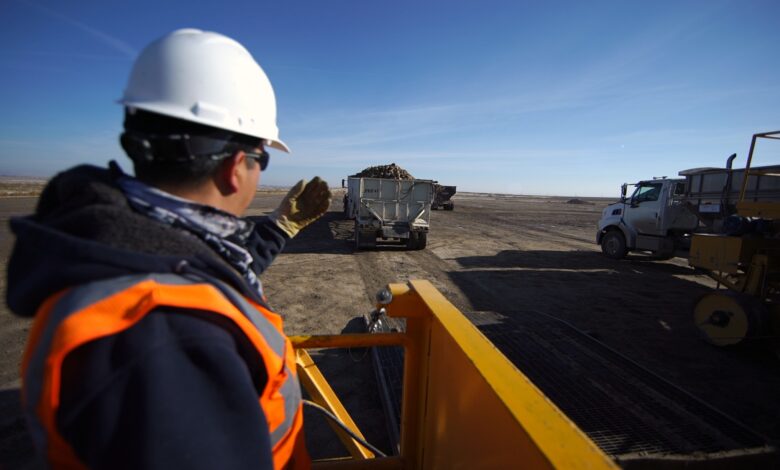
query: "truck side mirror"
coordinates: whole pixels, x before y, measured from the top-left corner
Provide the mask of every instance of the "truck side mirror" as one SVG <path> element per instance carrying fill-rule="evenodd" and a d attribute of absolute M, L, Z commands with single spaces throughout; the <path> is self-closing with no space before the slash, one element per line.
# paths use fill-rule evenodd
<path fill-rule="evenodd" d="M 342 179 L 341 183 L 341 187 L 344 188 L 346 188 L 345 183 L 345 179 Z"/>
<path fill-rule="evenodd" d="M 625 183 L 621 185 L 621 199 L 625 199 L 627 192 L 627 184 Z"/>

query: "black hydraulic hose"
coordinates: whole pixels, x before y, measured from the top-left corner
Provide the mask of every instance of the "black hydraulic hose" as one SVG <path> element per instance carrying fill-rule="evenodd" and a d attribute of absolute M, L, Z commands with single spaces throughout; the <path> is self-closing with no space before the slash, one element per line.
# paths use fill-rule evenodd
<path fill-rule="evenodd" d="M 304 399 L 303 403 L 321 412 L 340 427 L 355 440 L 378 456 L 383 457 L 387 457 L 387 455 L 356 434 L 345 424 L 327 409 L 309 400 Z"/>

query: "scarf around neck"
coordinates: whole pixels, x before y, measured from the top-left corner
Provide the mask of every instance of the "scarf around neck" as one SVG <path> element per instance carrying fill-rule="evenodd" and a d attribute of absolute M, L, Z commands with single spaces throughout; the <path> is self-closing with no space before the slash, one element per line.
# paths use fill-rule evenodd
<path fill-rule="evenodd" d="M 118 183 L 134 210 L 156 221 L 185 231 L 201 239 L 222 258 L 241 274 L 248 284 L 257 291 L 261 298 L 263 297 L 262 283 L 251 268 L 253 258 L 245 247 L 248 238 L 254 229 L 254 223 L 218 209 L 181 198 L 145 184 L 134 178 L 124 175 L 118 179 Z"/>

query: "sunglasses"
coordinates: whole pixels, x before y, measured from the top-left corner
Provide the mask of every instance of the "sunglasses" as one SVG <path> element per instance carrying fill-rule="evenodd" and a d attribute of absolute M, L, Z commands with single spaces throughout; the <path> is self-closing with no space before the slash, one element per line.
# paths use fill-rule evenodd
<path fill-rule="evenodd" d="M 261 171 L 265 171 L 269 163 L 270 156 L 268 152 L 262 149 L 261 153 L 244 151 L 246 157 L 256 160 L 258 162 Z"/>
<path fill-rule="evenodd" d="M 269 153 L 264 150 L 260 151 L 259 153 L 253 150 L 248 150 L 242 149 L 246 157 L 253 160 L 257 161 L 260 167 L 260 171 L 265 171 L 269 163 L 270 157 Z M 225 152 L 213 154 L 208 157 L 214 160 L 221 160 L 225 158 L 231 157 L 235 151 Z"/>

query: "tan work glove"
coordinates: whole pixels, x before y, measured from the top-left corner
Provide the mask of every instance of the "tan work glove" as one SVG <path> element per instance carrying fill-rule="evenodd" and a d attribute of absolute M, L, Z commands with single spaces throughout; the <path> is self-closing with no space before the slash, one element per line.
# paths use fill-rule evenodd
<path fill-rule="evenodd" d="M 316 176 L 311 181 L 301 180 L 292 187 L 277 209 L 270 214 L 270 218 L 286 233 L 292 238 L 302 229 L 319 218 L 328 210 L 331 200 L 331 194 L 326 182 Z"/>

